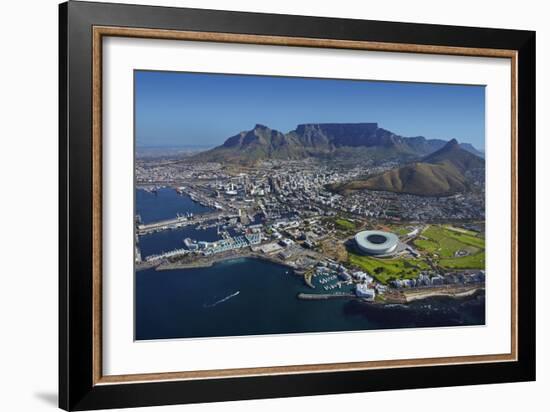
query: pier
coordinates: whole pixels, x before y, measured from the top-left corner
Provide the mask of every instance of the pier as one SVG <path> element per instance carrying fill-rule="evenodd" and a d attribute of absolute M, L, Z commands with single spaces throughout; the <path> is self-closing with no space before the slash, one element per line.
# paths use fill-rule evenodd
<path fill-rule="evenodd" d="M 137 226 L 138 235 L 144 235 L 156 232 L 178 228 L 202 223 L 211 220 L 220 219 L 218 218 L 224 217 L 221 212 L 212 212 L 191 217 L 183 216 L 178 216 L 174 218 L 145 224 L 141 224 Z"/>
<path fill-rule="evenodd" d="M 300 293 L 296 296 L 300 299 L 305 300 L 323 300 L 339 298 L 344 298 L 348 299 L 352 298 L 356 298 L 358 297 L 354 294 L 350 293 L 345 294 L 343 293 L 321 294 L 316 294 Z"/>

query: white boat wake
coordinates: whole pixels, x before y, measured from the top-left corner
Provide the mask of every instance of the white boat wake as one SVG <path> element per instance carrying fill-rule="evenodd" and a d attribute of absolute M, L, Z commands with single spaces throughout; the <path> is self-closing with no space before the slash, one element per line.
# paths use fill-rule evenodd
<path fill-rule="evenodd" d="M 226 301 L 238 295 L 239 295 L 240 291 L 238 291 L 221 299 L 211 304 L 207 304 L 203 305 L 205 308 L 209 308 L 217 306 L 217 305 Z"/>

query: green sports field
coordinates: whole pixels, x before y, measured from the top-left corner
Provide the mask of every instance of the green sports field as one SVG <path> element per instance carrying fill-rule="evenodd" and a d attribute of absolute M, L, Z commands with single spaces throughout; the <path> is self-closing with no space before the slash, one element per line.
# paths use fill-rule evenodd
<path fill-rule="evenodd" d="M 334 220 L 335 224 L 339 229 L 346 230 L 354 230 L 356 227 L 355 223 L 343 218 L 339 218 Z"/>
<path fill-rule="evenodd" d="M 485 252 L 483 251 L 476 254 L 463 257 L 444 259 L 440 259 L 438 263 L 442 268 L 447 269 L 485 269 Z"/>
<path fill-rule="evenodd" d="M 382 259 L 361 255 L 351 252 L 349 254 L 349 262 L 367 272 L 377 279 L 380 282 L 385 284 L 392 279 L 400 279 L 413 278 L 417 277 L 420 271 L 429 269 L 428 265 L 424 260 L 418 259 L 408 259 L 404 258 L 388 259 Z"/>
<path fill-rule="evenodd" d="M 415 240 L 414 244 L 417 248 L 434 256 L 439 266 L 445 269 L 483 269 L 485 266 L 485 239 L 474 232 L 456 228 L 446 225 L 431 225 L 423 231 L 420 238 Z M 469 255 L 461 257 L 455 257 L 455 253 L 460 250 L 466 251 Z"/>
<path fill-rule="evenodd" d="M 454 228 L 448 225 L 431 225 L 422 232 L 420 238 L 415 239 L 414 244 L 422 254 L 429 254 L 434 263 L 443 269 L 485 269 L 485 239 L 475 232 Z M 380 282 L 385 284 L 394 279 L 401 279 L 416 278 L 421 271 L 431 269 L 424 257 L 416 258 L 408 257 L 386 258 L 378 258 L 364 255 L 349 251 L 348 256 L 349 263 L 367 272 Z M 462 257 L 455 257 L 455 253 L 460 250 L 465 251 L 469 254 Z"/>

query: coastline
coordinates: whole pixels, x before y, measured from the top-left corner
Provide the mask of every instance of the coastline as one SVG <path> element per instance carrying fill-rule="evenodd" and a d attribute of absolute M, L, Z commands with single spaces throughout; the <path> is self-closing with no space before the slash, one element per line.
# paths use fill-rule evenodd
<path fill-rule="evenodd" d="M 467 286 L 452 287 L 444 286 L 435 288 L 423 289 L 412 289 L 404 291 L 397 291 L 389 293 L 382 300 L 366 301 L 363 297 L 348 293 L 321 294 L 309 293 L 298 293 L 297 298 L 303 300 L 316 300 L 339 299 L 352 299 L 364 301 L 370 304 L 383 306 L 389 304 L 407 304 L 415 301 L 420 300 L 438 297 L 446 297 L 456 299 L 468 297 L 473 295 L 479 291 L 484 289 L 484 285 L 471 285 Z"/>
<path fill-rule="evenodd" d="M 238 254 L 233 251 L 227 254 L 222 254 L 216 255 L 206 258 L 199 259 L 198 261 L 188 262 L 163 262 L 158 265 L 155 270 L 159 271 L 168 270 L 203 268 L 211 267 L 215 264 L 233 260 L 246 259 L 258 259 L 281 265 L 293 270 L 293 271 L 298 268 L 279 259 L 262 254 L 248 251 L 248 252 Z"/>
<path fill-rule="evenodd" d="M 431 288 L 428 290 L 417 290 L 411 289 L 403 292 L 405 303 L 410 303 L 414 301 L 429 298 L 438 297 L 461 298 L 472 296 L 479 291 L 485 289 L 485 285 L 483 284 L 448 287 Z"/>
<path fill-rule="evenodd" d="M 436 287 L 393 290 L 382 295 L 374 301 L 368 303 L 376 305 L 395 304 L 408 304 L 415 301 L 438 297 L 444 297 L 456 299 L 465 298 L 473 295 L 479 291 L 485 289 L 485 284 L 472 284 L 470 285 L 444 285 Z M 189 262 L 175 261 L 177 262 L 163 262 L 152 264 L 146 264 L 135 269 L 138 270 L 153 268 L 157 271 L 163 271 L 183 269 L 187 269 L 208 268 L 220 263 L 245 259 L 256 259 L 284 266 L 292 270 L 292 274 L 303 277 L 306 284 L 311 287 L 313 286 L 308 282 L 304 273 L 294 266 L 280 259 L 260 253 L 248 251 L 244 251 L 237 254 L 233 251 L 228 253 L 216 255 Z M 364 300 L 364 299 L 353 294 L 333 294 L 299 293 L 296 299 L 307 300 L 347 299 Z"/>
<path fill-rule="evenodd" d="M 180 261 L 172 262 L 164 261 L 156 263 L 143 264 L 136 266 L 136 270 L 141 270 L 153 268 L 157 271 L 162 271 L 184 269 L 191 269 L 208 268 L 220 263 L 245 259 L 257 259 L 283 266 L 291 269 L 293 275 L 302 277 L 307 286 L 312 287 L 311 280 L 307 278 L 306 273 L 295 266 L 286 262 L 279 258 L 261 253 L 249 251 L 243 251 L 239 253 L 229 252 L 203 258 L 189 262 Z M 438 297 L 443 297 L 457 299 L 464 298 L 472 296 L 481 290 L 485 289 L 485 283 L 480 284 L 460 285 L 444 285 L 435 287 L 423 288 L 417 288 L 393 290 L 378 296 L 376 300 L 368 303 L 376 305 L 397 304 L 406 304 L 420 300 Z M 302 292 L 297 295 L 297 299 L 307 300 L 348 299 L 365 300 L 359 296 L 349 293 L 344 294 L 340 293 L 325 293 L 323 294 Z"/>
<path fill-rule="evenodd" d="M 307 300 L 318 300 L 337 299 L 341 298 L 348 299 L 361 299 L 358 297 L 354 294 L 349 293 L 343 294 L 344 293 L 326 294 L 317 294 L 299 293 L 297 296 L 298 299 Z"/>
<path fill-rule="evenodd" d="M 154 268 L 160 264 L 159 262 L 153 262 L 141 261 L 143 262 L 135 263 L 134 267 L 135 271 L 136 272 L 149 269 Z"/>

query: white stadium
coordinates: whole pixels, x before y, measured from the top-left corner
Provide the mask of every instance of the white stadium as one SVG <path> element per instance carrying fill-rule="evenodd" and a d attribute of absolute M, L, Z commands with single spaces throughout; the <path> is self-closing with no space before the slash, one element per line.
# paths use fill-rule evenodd
<path fill-rule="evenodd" d="M 359 250 L 364 253 L 370 255 L 389 255 L 395 252 L 399 244 L 399 239 L 395 234 L 388 232 L 373 230 L 369 230 L 365 231 L 361 231 L 355 235 L 355 241 Z"/>

